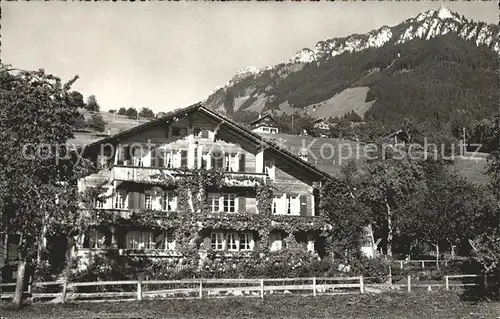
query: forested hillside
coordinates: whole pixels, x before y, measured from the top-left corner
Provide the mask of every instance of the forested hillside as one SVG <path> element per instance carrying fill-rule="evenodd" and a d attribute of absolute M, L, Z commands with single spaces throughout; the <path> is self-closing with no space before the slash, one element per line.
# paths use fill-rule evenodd
<path fill-rule="evenodd" d="M 304 49 L 288 62 L 254 71 L 242 72 L 207 98 L 206 105 L 238 119 L 254 118 L 241 113 L 276 112 L 326 118 L 340 117 L 354 110 L 368 122 L 374 122 L 391 127 L 407 118 L 437 129 L 444 125 L 463 127 L 468 123 L 492 116 L 498 109 L 499 94 L 498 89 L 498 26 L 472 21 L 442 8 L 438 11 L 428 11 L 390 28 L 386 26 L 363 35 L 353 35 L 346 38 L 320 41 L 314 50 Z"/>

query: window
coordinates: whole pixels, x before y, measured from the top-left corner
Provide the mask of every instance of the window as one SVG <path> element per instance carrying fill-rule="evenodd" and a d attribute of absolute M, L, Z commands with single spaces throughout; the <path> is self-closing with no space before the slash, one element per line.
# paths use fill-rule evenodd
<path fill-rule="evenodd" d="M 238 249 L 238 234 L 236 233 L 228 233 L 227 236 L 227 249 L 230 251 L 237 251 Z"/>
<path fill-rule="evenodd" d="M 126 249 L 154 249 L 156 242 L 154 241 L 154 237 L 153 232 L 149 231 L 129 231 L 126 236 Z"/>
<path fill-rule="evenodd" d="M 269 128 L 265 127 L 263 127 L 263 131 L 265 132 L 269 132 Z"/>
<path fill-rule="evenodd" d="M 231 154 L 227 153 L 225 154 L 224 155 L 224 168 L 226 171 L 230 171 L 231 169 Z"/>
<path fill-rule="evenodd" d="M 223 199 L 223 211 L 225 212 L 234 213 L 235 211 L 235 198 L 236 198 L 234 194 L 224 194 Z"/>
<path fill-rule="evenodd" d="M 275 168 L 274 161 L 272 160 L 266 160 L 265 163 L 265 172 L 271 180 L 275 178 Z"/>
<path fill-rule="evenodd" d="M 208 164 L 210 156 L 208 151 L 204 151 L 202 152 L 201 163 L 201 168 L 204 169 L 208 169 Z"/>
<path fill-rule="evenodd" d="M 188 134 L 188 129 L 186 128 L 180 128 L 180 137 L 186 137 Z"/>
<path fill-rule="evenodd" d="M 174 192 L 166 192 L 163 195 L 162 211 L 175 211 L 176 207 L 175 206 L 175 196 Z"/>
<path fill-rule="evenodd" d="M 245 153 L 240 152 L 239 157 L 239 170 L 240 172 L 244 172 L 245 170 Z"/>
<path fill-rule="evenodd" d="M 99 198 L 95 199 L 95 208 L 104 208 L 104 201 L 106 200 L 101 197 L 97 197 Z"/>
<path fill-rule="evenodd" d="M 214 193 L 209 193 L 207 196 L 207 203 L 210 208 L 212 212 L 219 212 L 220 210 L 220 194 Z"/>
<path fill-rule="evenodd" d="M 227 171 L 237 171 L 236 167 L 235 166 L 236 164 L 237 154 L 233 153 L 228 153 L 224 154 L 224 169 Z"/>
<path fill-rule="evenodd" d="M 217 232 L 211 234 L 211 248 L 214 250 L 223 250 L 223 233 L 219 232 Z"/>
<path fill-rule="evenodd" d="M 195 128 L 194 131 L 194 136 L 198 138 L 209 138 L 209 130 L 204 128 Z"/>
<path fill-rule="evenodd" d="M 150 194 L 146 194 L 145 197 L 145 206 L 144 208 L 148 210 L 152 210 L 153 208 L 153 196 Z"/>
<path fill-rule="evenodd" d="M 175 137 L 180 137 L 180 128 L 178 127 L 172 127 L 172 136 Z"/>
<path fill-rule="evenodd" d="M 173 164 L 174 152 L 171 150 L 165 150 L 162 154 L 164 157 L 164 167 L 169 168 L 173 168 Z"/>
<path fill-rule="evenodd" d="M 143 165 L 142 148 L 138 147 L 133 150 L 133 166 L 135 166 L 142 167 Z"/>
<path fill-rule="evenodd" d="M 143 161 L 142 157 L 134 157 L 133 160 L 133 166 L 137 166 L 142 167 L 143 165 Z"/>
<path fill-rule="evenodd" d="M 300 210 L 301 204 L 299 195 L 289 194 L 273 198 L 273 214 L 282 215 L 300 215 Z"/>
<path fill-rule="evenodd" d="M 174 137 L 178 137 L 182 138 L 187 136 L 188 134 L 188 129 L 185 127 L 172 127 L 172 136 Z"/>
<path fill-rule="evenodd" d="M 223 153 L 217 150 L 213 150 L 211 153 L 212 161 L 212 168 L 216 169 L 220 169 L 223 168 Z"/>
<path fill-rule="evenodd" d="M 180 158 L 181 156 L 180 167 L 183 168 L 187 168 L 188 164 L 188 151 L 186 150 L 180 150 Z"/>
<path fill-rule="evenodd" d="M 125 195 L 124 191 L 120 190 L 116 192 L 114 198 L 114 208 L 117 209 L 124 209 L 125 207 L 125 199 L 126 195 Z"/>
<path fill-rule="evenodd" d="M 252 249 L 251 245 L 252 239 L 253 238 L 252 233 L 241 233 L 239 236 L 239 250 L 243 251 Z"/>
<path fill-rule="evenodd" d="M 89 237 L 89 241 L 88 248 L 95 249 L 99 249 L 106 248 L 108 241 L 106 237 L 106 234 L 99 230 L 95 229 L 93 230 L 92 230 Z"/>
<path fill-rule="evenodd" d="M 166 237 L 166 249 L 169 250 L 175 250 L 175 240 L 174 233 L 172 232 L 167 232 Z"/>
<path fill-rule="evenodd" d="M 102 155 L 98 155 L 97 164 L 97 168 L 100 169 L 104 169 L 108 168 L 108 158 Z"/>
<path fill-rule="evenodd" d="M 281 250 L 282 248 L 282 243 L 281 234 L 277 233 L 271 233 L 269 239 L 269 240 L 271 244 L 270 251 L 274 251 Z"/>
<path fill-rule="evenodd" d="M 193 164 L 193 168 L 198 168 L 198 147 L 195 147 L 194 150 L 193 158 L 194 162 Z"/>

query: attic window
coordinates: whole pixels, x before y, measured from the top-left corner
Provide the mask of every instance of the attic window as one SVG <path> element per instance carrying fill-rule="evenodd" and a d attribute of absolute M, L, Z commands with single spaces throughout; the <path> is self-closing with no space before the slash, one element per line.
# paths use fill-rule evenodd
<path fill-rule="evenodd" d="M 187 128 L 179 127 L 172 127 L 172 136 L 175 137 L 186 137 L 188 132 Z"/>
<path fill-rule="evenodd" d="M 194 131 L 194 136 L 198 138 L 209 138 L 209 130 L 205 128 L 195 128 Z"/>

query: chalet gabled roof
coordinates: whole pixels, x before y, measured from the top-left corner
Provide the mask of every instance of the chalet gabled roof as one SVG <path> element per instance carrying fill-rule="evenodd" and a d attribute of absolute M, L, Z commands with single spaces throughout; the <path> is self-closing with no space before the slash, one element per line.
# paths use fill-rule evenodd
<path fill-rule="evenodd" d="M 332 123 L 328 122 L 326 119 L 322 118 L 318 118 L 314 120 L 310 123 L 314 124 L 318 123 L 323 122 L 329 125 L 332 125 Z"/>
<path fill-rule="evenodd" d="M 402 135 L 406 137 L 408 136 L 407 132 L 401 129 L 398 130 L 393 132 L 383 137 L 383 139 L 386 139 L 391 138 L 397 135 Z"/>
<path fill-rule="evenodd" d="M 274 124 L 278 124 L 276 122 L 272 116 L 268 114 L 265 115 L 255 120 L 250 123 L 250 126 L 254 126 L 254 125 L 258 124 L 266 119 L 267 119 L 271 120 Z"/>
<path fill-rule="evenodd" d="M 258 134 L 237 123 L 223 115 L 219 114 L 204 106 L 200 102 L 184 108 L 175 110 L 168 113 L 162 117 L 140 125 L 92 143 L 85 147 L 85 153 L 89 151 L 96 150 L 101 145 L 107 143 L 118 143 L 120 140 L 125 139 L 145 130 L 160 124 L 168 123 L 175 118 L 183 116 L 196 111 L 202 112 L 211 117 L 221 122 L 221 127 L 224 126 L 237 132 L 244 137 L 262 147 L 272 149 L 285 157 L 294 163 L 295 165 L 307 170 L 312 173 L 322 177 L 331 178 L 330 174 L 301 159 L 297 156 L 284 148 L 280 148 L 277 144 L 264 138 Z"/>

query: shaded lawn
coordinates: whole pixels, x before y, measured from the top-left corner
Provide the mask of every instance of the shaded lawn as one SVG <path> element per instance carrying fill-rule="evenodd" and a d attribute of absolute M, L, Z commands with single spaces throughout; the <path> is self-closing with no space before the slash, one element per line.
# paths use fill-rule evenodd
<path fill-rule="evenodd" d="M 169 300 L 134 302 L 64 304 L 36 304 L 28 306 L 17 312 L 9 309 L 4 303 L 1 313 L 5 318 L 83 318 L 87 319 L 92 318 L 307 318 L 419 318 L 500 318 L 500 301 L 463 301 L 457 293 L 435 292 L 431 293 L 422 293 L 400 294 L 396 293 L 371 295 L 368 294 L 308 297 L 292 296 L 268 296 L 263 300 L 256 298 L 240 298 L 192 300 Z"/>

